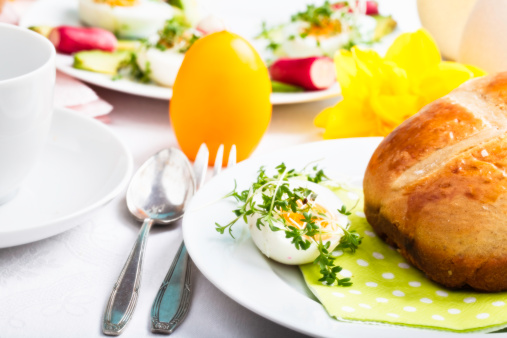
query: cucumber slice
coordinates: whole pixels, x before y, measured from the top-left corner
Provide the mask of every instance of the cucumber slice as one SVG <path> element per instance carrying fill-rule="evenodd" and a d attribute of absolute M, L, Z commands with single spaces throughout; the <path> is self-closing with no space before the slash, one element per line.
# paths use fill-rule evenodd
<path fill-rule="evenodd" d="M 276 81 L 271 81 L 272 88 L 272 92 L 287 93 L 303 92 L 304 90 L 302 87 L 291 85 L 284 83 Z"/>
<path fill-rule="evenodd" d="M 74 55 L 74 62 L 73 67 L 79 69 L 95 72 L 114 75 L 116 74 L 119 67 L 122 62 L 127 61 L 132 57 L 132 53 L 128 51 L 107 52 L 103 51 L 94 50 L 92 51 L 87 51 L 79 52 Z"/>

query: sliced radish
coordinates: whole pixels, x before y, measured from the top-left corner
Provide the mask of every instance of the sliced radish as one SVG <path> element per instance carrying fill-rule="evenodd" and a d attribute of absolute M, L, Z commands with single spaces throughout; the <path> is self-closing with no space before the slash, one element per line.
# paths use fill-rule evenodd
<path fill-rule="evenodd" d="M 377 1 L 366 1 L 365 4 L 365 15 L 377 15 L 379 14 Z M 332 9 L 337 10 L 342 9 L 340 8 L 348 7 L 348 12 L 352 14 L 353 10 L 350 6 L 348 2 L 339 2 L 332 5 Z M 356 6 L 363 5 L 358 2 L 360 1 L 356 1 Z"/>
<path fill-rule="evenodd" d="M 71 54 L 81 51 L 91 50 L 114 51 L 117 45 L 117 40 L 113 33 L 99 28 L 89 28 L 66 26 L 60 26 L 52 29 L 48 37 L 55 47 L 58 52 Z"/>
<path fill-rule="evenodd" d="M 375 1 L 366 1 L 366 7 L 365 14 L 368 15 L 378 15 L 379 13 L 378 7 L 378 3 Z"/>
<path fill-rule="evenodd" d="M 269 69 L 272 80 L 302 87 L 308 90 L 320 90 L 328 88 L 335 83 L 336 79 L 334 63 L 330 57 L 309 57 L 307 58 L 283 58 L 279 59 L 272 64 Z"/>

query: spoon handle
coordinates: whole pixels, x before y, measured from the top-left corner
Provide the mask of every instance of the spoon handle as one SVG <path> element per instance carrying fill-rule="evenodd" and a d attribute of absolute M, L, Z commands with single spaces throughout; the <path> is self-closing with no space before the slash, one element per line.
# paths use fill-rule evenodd
<path fill-rule="evenodd" d="M 143 224 L 140 230 L 135 244 L 130 253 L 117 281 L 114 286 L 111 294 L 104 314 L 103 325 L 102 329 L 104 334 L 117 336 L 121 334 L 127 323 L 130 321 L 137 302 L 141 278 L 142 265 L 146 241 L 151 227 L 154 221 L 150 219 L 146 219 Z"/>
<path fill-rule="evenodd" d="M 191 285 L 190 281 L 191 273 L 191 268 L 190 259 L 184 244 L 182 243 L 170 268 L 158 292 L 152 307 L 151 316 L 151 328 L 152 332 L 170 334 L 182 321 L 188 312 L 190 305 Z"/>

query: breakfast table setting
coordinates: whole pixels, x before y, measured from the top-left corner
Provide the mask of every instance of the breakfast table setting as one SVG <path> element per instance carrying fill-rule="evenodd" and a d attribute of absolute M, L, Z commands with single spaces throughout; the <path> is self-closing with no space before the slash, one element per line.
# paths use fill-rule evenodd
<path fill-rule="evenodd" d="M 507 234 L 490 224 L 502 223 L 504 165 L 507 89 L 503 14 L 507 15 L 507 2 L 494 6 L 487 0 L 333 1 L 131 0 L 0 0 L 0 81 L 0 337 L 161 337 L 410 337 L 505 336 L 506 332 L 507 264 L 501 243 Z"/>

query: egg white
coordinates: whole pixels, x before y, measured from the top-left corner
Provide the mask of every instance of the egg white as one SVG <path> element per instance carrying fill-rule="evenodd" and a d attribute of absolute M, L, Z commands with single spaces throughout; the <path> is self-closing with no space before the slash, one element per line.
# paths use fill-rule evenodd
<path fill-rule="evenodd" d="M 307 250 L 299 250 L 291 243 L 291 239 L 285 238 L 285 233 L 283 230 L 274 232 L 267 226 L 261 226 L 259 230 L 255 224 L 261 215 L 255 213 L 248 217 L 248 225 L 252 239 L 261 252 L 268 257 L 283 264 L 294 265 L 306 264 L 314 261 L 319 254 L 317 245 L 313 242 Z M 289 187 L 291 190 L 295 188 L 302 187 L 312 190 L 317 196 L 315 203 L 320 205 L 335 216 L 338 224 L 345 229 L 348 225 L 348 218 L 336 211 L 341 208 L 343 204 L 339 198 L 330 190 L 322 186 L 309 181 L 297 180 L 289 180 Z M 329 240 L 323 242 L 330 242 L 330 250 L 333 250 L 339 243 L 344 231 L 339 227 Z M 259 191 L 253 198 L 254 202 L 258 203 L 262 203 L 262 197 Z M 277 227 L 281 227 L 280 223 Z"/>
<path fill-rule="evenodd" d="M 281 35 L 280 44 L 277 53 L 280 56 L 299 58 L 315 56 L 333 56 L 335 52 L 347 45 L 352 40 L 363 40 L 368 41 L 372 39 L 376 25 L 376 20 L 370 16 L 364 15 L 358 15 L 351 24 L 343 22 L 343 31 L 334 35 L 324 36 L 307 35 L 306 37 L 301 37 L 300 33 L 306 29 L 309 24 L 305 22 L 299 21 L 292 22 L 283 26 L 279 34 Z M 354 25 L 353 32 L 348 25 Z"/>
<path fill-rule="evenodd" d="M 146 71 L 147 64 L 149 64 L 150 71 L 149 76 L 151 80 L 162 86 L 169 87 L 173 86 L 178 72 L 184 59 L 184 53 L 177 52 L 177 48 L 173 48 L 162 51 L 156 48 L 145 48 L 137 52 L 137 62 L 142 71 Z"/>
<path fill-rule="evenodd" d="M 283 31 L 284 38 L 280 45 L 280 49 L 283 55 L 288 57 L 299 58 L 314 56 L 332 55 L 343 46 L 347 44 L 350 39 L 349 33 L 345 32 L 327 37 L 318 37 L 311 35 L 302 38 L 299 33 L 305 25 L 305 23 L 299 22 L 295 22 L 284 26 Z"/>
<path fill-rule="evenodd" d="M 162 1 L 150 0 L 139 0 L 138 4 L 131 6 L 114 6 L 104 3 L 98 3 L 93 0 L 79 0 L 79 17 L 86 25 L 105 29 L 115 33 L 118 37 L 130 39 L 147 38 L 157 33 L 157 31 L 163 27 L 165 21 L 173 17 L 175 13 L 172 7 L 168 4 Z"/>

